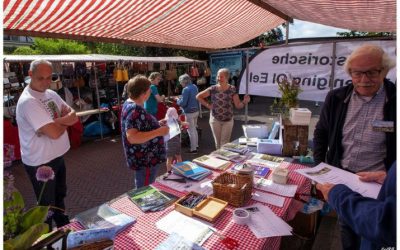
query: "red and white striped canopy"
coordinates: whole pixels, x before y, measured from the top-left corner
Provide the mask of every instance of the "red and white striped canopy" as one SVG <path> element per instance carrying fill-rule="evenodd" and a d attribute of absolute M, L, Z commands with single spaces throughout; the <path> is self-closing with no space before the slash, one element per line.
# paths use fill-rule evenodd
<path fill-rule="evenodd" d="M 3 25 L 5 34 L 61 38 L 94 41 L 113 42 L 140 45 L 170 47 L 205 50 L 234 47 L 278 26 L 288 19 L 294 18 L 338 27 L 363 31 L 396 31 L 396 0 L 360 0 L 356 1 L 346 0 L 241 0 L 3 0 Z"/>
<path fill-rule="evenodd" d="M 359 31 L 374 32 L 396 32 L 396 0 L 262 0 L 263 3 L 279 10 L 292 18 L 346 29 Z"/>
<path fill-rule="evenodd" d="M 155 46 L 201 49 L 212 49 L 232 47 L 245 42 L 284 23 L 283 19 L 252 3 L 244 0 L 106 0 L 4 0 L 4 33 L 9 34 L 21 34 L 33 36 L 40 36 L 90 40 L 94 41 L 117 42 Z"/>

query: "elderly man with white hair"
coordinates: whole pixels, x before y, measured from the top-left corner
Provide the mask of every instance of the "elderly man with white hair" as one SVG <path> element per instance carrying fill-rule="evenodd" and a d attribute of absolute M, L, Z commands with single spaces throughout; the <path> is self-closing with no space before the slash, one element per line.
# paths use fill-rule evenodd
<path fill-rule="evenodd" d="M 190 153 L 198 153 L 198 141 L 197 122 L 199 114 L 199 103 L 196 98 L 197 93 L 198 95 L 198 90 L 197 86 L 192 83 L 191 77 L 187 74 L 184 74 L 179 77 L 179 81 L 183 88 L 182 93 L 182 97 L 177 100 L 177 104 L 182 108 L 185 115 L 185 119 L 189 126 L 188 131 L 189 136 L 190 140 Z"/>
<path fill-rule="evenodd" d="M 346 61 L 344 70 L 352 77 L 352 84 L 330 91 L 327 96 L 314 132 L 314 157 L 317 163 L 324 162 L 357 174 L 367 181 L 371 177 L 382 180 L 386 177 L 386 173 L 396 158 L 396 135 L 395 131 L 396 111 L 396 88 L 394 84 L 385 78 L 389 71 L 395 66 L 395 62 L 391 59 L 383 49 L 376 45 L 366 44 L 353 51 Z M 360 239 L 346 224 L 339 216 L 339 221 L 341 225 L 341 232 L 343 249 L 359 249 Z"/>

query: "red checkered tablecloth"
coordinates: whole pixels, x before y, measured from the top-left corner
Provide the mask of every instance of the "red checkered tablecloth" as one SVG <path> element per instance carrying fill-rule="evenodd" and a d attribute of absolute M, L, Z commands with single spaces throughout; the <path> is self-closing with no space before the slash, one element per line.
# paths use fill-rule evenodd
<path fill-rule="evenodd" d="M 155 224 L 159 220 L 175 209 L 172 205 L 162 211 L 144 213 L 135 205 L 131 202 L 127 196 L 124 196 L 119 199 L 109 202 L 110 206 L 130 216 L 137 218 L 137 222 L 117 234 L 114 243 L 115 249 L 154 249 L 159 243 L 167 238 L 168 234 L 158 229 Z M 213 225 L 221 234 L 235 239 L 240 243 L 238 249 L 279 249 L 280 245 L 281 237 L 274 237 L 257 239 L 251 231 L 246 225 L 238 225 L 232 221 L 232 211 L 236 208 L 229 205 L 216 220 Z M 293 170 L 307 167 L 299 164 L 283 163 L 283 166 L 289 168 L 289 173 L 288 184 L 294 184 L 298 185 L 297 193 L 302 194 L 310 194 L 311 184 L 309 180 L 293 171 Z M 274 213 L 286 221 L 293 219 L 297 212 L 302 208 L 303 204 L 292 198 L 286 198 L 283 207 L 277 207 L 269 204 L 261 203 L 271 208 Z M 220 241 L 219 237 L 214 234 L 201 246 L 207 249 L 227 249 Z M 186 194 L 172 189 L 156 182 L 152 185 L 157 188 L 181 197 Z M 79 223 L 75 222 L 67 226 L 68 227 L 77 230 L 81 230 L 82 228 Z M 256 204 L 256 201 L 251 200 L 247 205 Z M 213 177 L 218 174 L 217 172 Z"/>

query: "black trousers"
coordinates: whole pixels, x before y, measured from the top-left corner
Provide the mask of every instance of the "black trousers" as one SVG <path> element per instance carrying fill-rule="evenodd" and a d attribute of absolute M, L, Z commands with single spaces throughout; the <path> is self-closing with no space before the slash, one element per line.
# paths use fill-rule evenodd
<path fill-rule="evenodd" d="M 55 178 L 47 182 L 42 195 L 39 205 L 47 206 L 51 206 L 56 207 L 49 210 L 54 214 L 45 221 L 49 225 L 50 229 L 52 229 L 52 219 L 54 219 L 57 227 L 61 227 L 69 223 L 69 217 L 64 213 L 65 209 L 64 199 L 66 196 L 67 191 L 66 178 L 66 169 L 64 160 L 63 155 L 47 163 L 43 164 L 52 168 L 55 174 Z M 25 169 L 28 175 L 33 186 L 34 192 L 38 201 L 44 182 L 36 180 L 36 172 L 38 167 L 43 166 L 30 166 L 24 164 Z"/>

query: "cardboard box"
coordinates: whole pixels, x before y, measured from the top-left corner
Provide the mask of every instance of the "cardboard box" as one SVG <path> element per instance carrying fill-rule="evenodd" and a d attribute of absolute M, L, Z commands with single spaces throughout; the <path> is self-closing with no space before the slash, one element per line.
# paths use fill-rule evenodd
<path fill-rule="evenodd" d="M 282 155 L 283 142 L 282 129 L 282 120 L 280 117 L 279 139 L 258 139 L 257 144 L 257 151 L 258 153 L 262 153 L 276 155 Z"/>
<path fill-rule="evenodd" d="M 243 130 L 246 138 L 266 138 L 268 135 L 268 129 L 267 125 L 263 124 L 253 124 L 251 125 L 242 125 Z"/>
<path fill-rule="evenodd" d="M 311 114 L 312 114 L 310 110 L 306 108 L 290 108 L 289 113 L 289 119 L 293 125 L 309 125 L 311 120 Z"/>
<path fill-rule="evenodd" d="M 283 152 L 282 152 L 284 156 L 293 156 L 306 155 L 308 147 L 308 125 L 293 125 L 289 119 L 284 119 L 283 122 L 284 129 L 283 134 Z"/>

